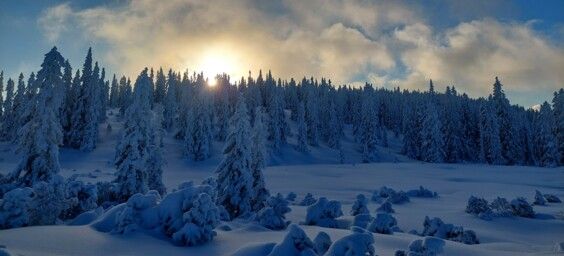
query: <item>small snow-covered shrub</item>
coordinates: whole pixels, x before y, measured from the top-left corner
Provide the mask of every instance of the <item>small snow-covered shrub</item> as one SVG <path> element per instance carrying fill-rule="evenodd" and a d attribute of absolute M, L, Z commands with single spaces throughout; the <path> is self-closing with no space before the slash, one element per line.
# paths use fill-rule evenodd
<path fill-rule="evenodd" d="M 540 206 L 546 205 L 546 201 L 543 194 L 540 191 L 536 190 L 535 191 L 535 199 L 533 203 L 535 205 L 542 205 Z"/>
<path fill-rule="evenodd" d="M 556 195 L 552 194 L 544 194 L 544 196 L 547 202 L 552 203 L 560 203 L 562 202 Z"/>
<path fill-rule="evenodd" d="M 135 194 L 130 197 L 126 203 L 126 207 L 117 215 L 116 220 L 116 225 L 111 232 L 115 234 L 125 234 L 133 232 L 145 226 L 141 224 L 145 222 L 143 218 L 143 211 L 156 206 L 160 198 L 158 192 L 154 191 L 155 193 L 148 193 L 144 195 L 139 193 Z"/>
<path fill-rule="evenodd" d="M 512 200 L 510 204 L 514 215 L 522 217 L 531 218 L 535 217 L 535 213 L 531 205 L 527 202 L 525 198 L 521 197 Z"/>
<path fill-rule="evenodd" d="M 62 215 L 63 219 L 70 219 L 75 217 L 84 212 L 98 208 L 97 200 L 98 198 L 98 194 L 96 185 L 90 184 L 84 184 L 84 182 L 76 180 L 72 180 L 67 183 L 66 187 L 67 191 L 67 198 L 70 199 L 70 207 L 63 212 Z"/>
<path fill-rule="evenodd" d="M 392 208 L 392 204 L 389 202 L 385 202 L 381 204 L 376 210 L 377 213 L 395 213 L 394 209 Z"/>
<path fill-rule="evenodd" d="M 389 202 L 393 204 L 401 204 L 405 203 L 410 202 L 410 200 L 406 193 L 403 191 L 398 191 L 400 192 L 395 192 L 391 194 L 390 195 L 387 199 L 386 202 Z"/>
<path fill-rule="evenodd" d="M 422 256 L 435 256 L 443 252 L 443 248 L 445 244 L 444 240 L 433 237 L 427 237 L 422 240 L 421 239 L 415 240 L 410 243 L 408 247 L 409 251 L 409 254 L 404 253 L 399 255 L 396 251 L 396 255 Z"/>
<path fill-rule="evenodd" d="M 114 205 L 117 204 L 118 200 L 118 188 L 116 183 L 104 181 L 101 181 L 96 183 L 97 196 L 97 204 L 105 209 L 109 208 L 109 207 Z"/>
<path fill-rule="evenodd" d="M 374 241 L 373 235 L 369 232 L 361 228 L 353 227 L 353 233 L 342 238 L 334 242 L 330 247 L 324 256 L 344 256 L 342 255 L 351 256 L 371 256 L 375 254 Z"/>
<path fill-rule="evenodd" d="M 397 226 L 397 220 L 391 215 L 387 213 L 379 213 L 375 216 L 377 217 L 372 221 L 368 227 L 368 230 L 372 232 L 383 234 L 393 234 L 394 231 L 399 231 L 399 228 Z"/>
<path fill-rule="evenodd" d="M 432 236 L 440 238 L 463 243 L 468 244 L 478 244 L 479 241 L 474 231 L 470 230 L 465 230 L 460 226 L 455 226 L 452 224 L 445 224 L 440 218 L 436 218 L 430 219 L 426 216 L 423 224 L 424 228 L 423 232 L 418 235 L 425 236 Z"/>
<path fill-rule="evenodd" d="M 307 193 L 303 200 L 298 204 L 301 206 L 308 206 L 312 205 L 317 201 L 313 196 L 311 193 Z"/>
<path fill-rule="evenodd" d="M 320 197 L 318 201 L 314 204 L 308 207 L 306 216 L 305 225 L 315 225 L 323 227 L 336 228 L 338 225 L 335 219 L 343 215 L 340 202 L 332 200 L 330 201 L 324 197 Z"/>
<path fill-rule="evenodd" d="M 288 207 L 289 202 L 279 193 L 275 196 L 271 197 L 267 200 L 267 206 L 258 212 L 257 218 L 258 222 L 263 226 L 270 229 L 276 230 L 280 230 L 285 228 L 290 223 L 285 220 L 285 214 L 291 211 L 291 207 Z"/>
<path fill-rule="evenodd" d="M 177 232 L 173 233 L 172 238 L 176 244 L 192 246 L 202 244 L 212 240 L 216 233 L 213 229 L 219 224 L 219 213 L 215 204 L 209 194 L 201 193 L 195 200 L 190 210 L 183 214 L 183 218 L 184 226 Z"/>
<path fill-rule="evenodd" d="M 355 216 L 359 214 L 365 214 L 369 213 L 369 211 L 367 207 L 368 201 L 368 199 L 362 194 L 358 194 L 350 212 L 351 216 Z"/>
<path fill-rule="evenodd" d="M 432 198 L 438 197 L 437 193 L 427 189 L 422 186 L 420 186 L 419 189 L 409 190 L 406 194 L 410 197 Z"/>
<path fill-rule="evenodd" d="M 498 197 L 492 201 L 490 205 L 491 210 L 492 208 L 493 216 L 498 217 L 508 217 L 513 216 L 513 214 L 512 209 L 510 203 L 504 198 Z"/>
<path fill-rule="evenodd" d="M 56 223 L 61 213 L 70 207 L 70 201 L 66 197 L 65 184 L 63 178 L 57 174 L 49 183 L 45 182 L 38 182 L 33 185 L 33 196 L 29 210 L 30 214 L 30 225 L 51 225 Z"/>
<path fill-rule="evenodd" d="M 298 225 L 292 224 L 289 228 L 288 232 L 281 243 L 275 245 L 271 252 L 270 252 L 269 256 L 286 256 L 315 255 L 314 248 L 314 244 L 302 229 Z"/>
<path fill-rule="evenodd" d="M 295 201 L 297 197 L 296 193 L 292 192 L 291 192 L 286 196 L 286 200 L 293 202 Z"/>
<path fill-rule="evenodd" d="M 22 188 L 18 188 L 8 191 L 0 201 L 0 229 L 4 229 L 15 228 L 19 227 L 28 226 L 30 222 L 29 209 L 33 195 L 33 190 L 27 186 Z"/>
<path fill-rule="evenodd" d="M 332 244 L 331 238 L 330 237 L 327 233 L 323 232 L 319 232 L 317 236 L 314 238 L 313 242 L 314 246 L 314 250 L 318 255 L 322 255 L 325 254 Z"/>
<path fill-rule="evenodd" d="M 382 186 L 379 190 L 375 190 L 373 193 L 371 200 L 376 202 L 380 203 L 385 199 L 389 197 L 391 193 L 395 193 L 396 192 L 392 189 L 385 186 Z"/>
<path fill-rule="evenodd" d="M 492 216 L 492 211 L 489 205 L 488 201 L 482 198 L 478 198 L 473 196 L 471 196 L 468 200 L 465 212 L 475 215 L 485 220 L 491 220 Z"/>
<path fill-rule="evenodd" d="M 369 213 L 367 214 L 360 214 L 355 216 L 353 221 L 352 226 L 355 226 L 360 227 L 366 229 L 369 223 L 371 223 L 373 219 L 373 218 Z"/>

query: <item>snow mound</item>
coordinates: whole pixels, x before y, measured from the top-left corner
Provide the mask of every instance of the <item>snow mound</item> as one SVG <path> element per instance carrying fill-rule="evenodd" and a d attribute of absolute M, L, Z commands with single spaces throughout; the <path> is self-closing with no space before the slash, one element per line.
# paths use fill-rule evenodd
<path fill-rule="evenodd" d="M 274 230 L 280 230 L 285 228 L 290 223 L 285 218 L 285 214 L 291 211 L 291 207 L 287 207 L 289 203 L 279 192 L 276 196 L 270 197 L 267 201 L 267 207 L 260 210 L 257 216 L 257 219 L 260 224 L 265 227 Z"/>
<path fill-rule="evenodd" d="M 306 225 L 314 225 L 323 227 L 334 228 L 338 228 L 338 223 L 335 219 L 343 215 L 341 208 L 341 203 L 337 201 L 333 200 L 329 201 L 324 197 L 320 197 L 318 201 L 314 204 L 308 207 L 307 210 L 306 219 L 304 223 Z"/>
<path fill-rule="evenodd" d="M 439 218 L 435 218 L 431 219 L 426 216 L 423 224 L 424 228 L 423 232 L 418 235 L 425 236 L 431 236 L 462 243 L 467 244 L 479 244 L 479 241 L 474 231 L 470 230 L 466 230 L 461 226 L 456 226 L 452 224 L 446 224 Z"/>
<path fill-rule="evenodd" d="M 348 235 L 334 242 L 330 247 L 325 255 L 326 256 L 340 256 L 344 255 L 351 256 L 363 256 L 370 255 L 370 256 L 375 254 L 374 241 L 373 235 L 369 232 L 361 228 L 353 228 L 353 234 Z"/>
<path fill-rule="evenodd" d="M 367 229 L 372 232 L 383 234 L 393 234 L 394 231 L 400 231 L 400 230 L 397 226 L 397 220 L 391 215 L 387 213 L 378 213 L 376 217 L 370 224 Z"/>
<path fill-rule="evenodd" d="M 419 189 L 409 190 L 407 193 L 408 196 L 411 197 L 430 198 L 434 198 L 438 197 L 438 195 L 437 193 L 425 188 L 422 186 L 420 186 Z"/>

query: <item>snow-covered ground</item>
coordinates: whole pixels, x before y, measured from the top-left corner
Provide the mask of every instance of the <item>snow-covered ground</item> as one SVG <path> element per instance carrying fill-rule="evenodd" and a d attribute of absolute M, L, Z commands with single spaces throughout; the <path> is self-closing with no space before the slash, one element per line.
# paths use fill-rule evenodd
<path fill-rule="evenodd" d="M 443 221 L 474 230 L 481 243 L 472 246 L 446 240 L 444 255 L 555 255 L 555 245 L 564 242 L 564 203 L 534 206 L 538 218 L 532 219 L 518 217 L 496 218 L 489 222 L 464 212 L 467 201 L 471 194 L 491 200 L 500 195 L 510 200 L 518 196 L 524 196 L 532 203 L 536 189 L 564 199 L 564 168 L 549 169 L 532 167 L 494 166 L 471 164 L 431 164 L 410 161 L 388 149 L 382 149 L 384 163 L 362 164 L 350 164 L 360 159 L 351 141 L 345 141 L 347 164 L 338 164 L 339 153 L 325 147 L 313 148 L 307 156 L 297 153 L 290 144 L 284 147 L 280 156 L 273 158 L 272 165 L 265 170 L 267 186 L 272 193 L 297 193 L 299 202 L 306 193 L 311 193 L 317 198 L 321 196 L 343 203 L 344 220 L 352 220 L 349 211 L 357 194 L 361 193 L 370 198 L 373 191 L 383 186 L 405 191 L 417 188 L 421 185 L 438 193 L 440 198 L 411 198 L 411 202 L 393 206 L 398 225 L 405 233 L 396 233 L 392 235 L 374 234 L 376 255 L 392 255 L 397 249 L 406 250 L 410 241 L 422 238 L 406 232 L 413 230 L 422 231 L 425 216 L 440 217 Z M 27 227 L 0 231 L 0 245 L 16 255 L 231 255 L 239 249 L 282 240 L 287 231 L 269 231 L 254 223 L 239 221 L 223 223 L 231 227 L 231 231 L 217 230 L 218 234 L 213 241 L 202 246 L 190 247 L 179 247 L 157 234 L 141 231 L 126 235 L 115 235 L 97 231 L 89 225 L 77 226 L 64 225 Z M 96 150 L 89 154 L 63 148 L 60 155 L 63 176 L 77 175 L 83 180 L 92 182 L 112 179 L 114 170 L 112 162 L 118 129 L 116 122 L 112 133 L 101 128 L 102 139 Z M 180 142 L 168 138 L 165 142 L 165 156 L 168 163 L 164 169 L 164 182 L 170 191 L 182 182 L 192 180 L 197 183 L 212 175 L 215 168 L 221 157 L 219 153 L 221 145 L 216 144 L 213 157 L 203 162 L 192 162 L 183 157 Z M 19 159 L 12 153 L 13 145 L 0 144 L 0 172 L 6 173 L 12 170 Z M 333 241 L 352 232 L 348 230 L 301 225 L 312 240 L 319 231 L 327 232 Z M 294 223 L 305 221 L 306 207 L 293 205 L 286 218 Z M 379 204 L 371 201 L 368 206 L 373 215 Z"/>

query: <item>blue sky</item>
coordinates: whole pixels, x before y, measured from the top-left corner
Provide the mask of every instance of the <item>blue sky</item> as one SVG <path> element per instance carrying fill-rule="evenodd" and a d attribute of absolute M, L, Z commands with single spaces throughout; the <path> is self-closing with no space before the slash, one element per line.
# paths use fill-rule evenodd
<path fill-rule="evenodd" d="M 207 1 L 185 0 L 160 1 L 154 0 L 124 1 L 58 1 L 6 0 L 0 2 L 0 67 L 8 76 L 15 78 L 19 72 L 29 73 L 39 68 L 43 54 L 55 44 L 76 69 L 80 67 L 88 46 L 92 46 L 95 58 L 112 73 L 134 76 L 145 66 L 215 72 L 221 68 L 235 77 L 246 74 L 248 70 L 272 69 L 273 73 L 282 77 L 323 76 L 331 78 L 336 84 L 359 84 L 367 80 L 378 86 L 426 89 L 428 79 L 432 78 L 440 90 L 450 84 L 474 97 L 487 96 L 495 76 L 500 76 L 511 101 L 524 106 L 531 106 L 550 99 L 552 92 L 564 86 L 564 14 L 564 1 L 362 1 L 319 0 L 307 1 L 290 0 L 268 1 L 244 0 L 240 1 L 218 0 Z"/>

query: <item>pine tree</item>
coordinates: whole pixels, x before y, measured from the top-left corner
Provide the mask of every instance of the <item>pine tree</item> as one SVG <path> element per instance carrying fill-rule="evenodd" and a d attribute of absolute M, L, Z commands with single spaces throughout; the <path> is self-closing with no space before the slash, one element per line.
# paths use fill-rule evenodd
<path fill-rule="evenodd" d="M 23 125 L 22 121 L 21 121 L 26 109 L 25 107 L 27 103 L 27 99 L 25 93 L 26 90 L 25 85 L 23 73 L 20 73 L 18 80 L 17 90 L 14 99 L 13 109 L 14 113 L 14 130 L 12 131 L 14 135 L 16 135 L 18 131 Z M 13 136 L 14 140 L 16 136 Z"/>
<path fill-rule="evenodd" d="M 561 88 L 559 91 L 554 93 L 553 104 L 554 114 L 555 126 L 555 130 L 557 142 L 557 146 L 559 154 L 559 159 L 560 165 L 564 165 L 564 89 Z"/>
<path fill-rule="evenodd" d="M 210 156 L 211 152 L 212 141 L 211 137 L 212 137 L 210 116 L 208 110 L 209 109 L 206 103 L 204 92 L 200 92 L 200 94 L 195 98 L 190 110 L 187 113 L 187 125 L 184 134 L 184 141 L 186 149 L 186 153 L 193 161 L 201 161 L 206 159 Z"/>
<path fill-rule="evenodd" d="M 515 164 L 519 158 L 516 152 L 518 152 L 518 146 L 515 142 L 515 131 L 512 126 L 511 115 L 511 110 L 509 102 L 502 88 L 502 85 L 496 76 L 495 81 L 493 87 L 493 91 L 491 99 L 496 116 L 498 121 L 499 128 L 499 132 L 501 147 L 501 151 L 505 164 Z"/>
<path fill-rule="evenodd" d="M 493 111 L 494 109 L 489 101 L 483 101 L 480 107 L 480 158 L 482 162 L 486 162 L 490 164 L 494 164 L 498 165 L 503 163 L 504 161 L 503 157 L 501 153 L 501 145 L 499 133 L 499 127 L 498 120 L 495 115 Z"/>
<path fill-rule="evenodd" d="M 115 74 L 114 73 L 110 87 L 109 100 L 109 106 L 112 108 L 114 108 L 118 106 L 119 100 L 119 91 L 118 82 Z"/>
<path fill-rule="evenodd" d="M 120 113 L 122 116 L 126 113 L 125 112 L 131 103 L 132 101 L 132 92 L 131 81 L 127 78 L 124 75 L 120 80 L 120 86 L 119 84 L 120 92 L 119 90 L 120 99 L 119 101 Z"/>
<path fill-rule="evenodd" d="M 441 131 L 441 124 L 436 107 L 433 103 L 428 103 L 425 110 L 425 115 L 423 119 L 421 133 L 422 144 L 421 145 L 421 157 L 423 161 L 435 163 L 440 163 L 444 161 L 444 152 L 443 148 L 444 146 L 443 135 Z"/>
<path fill-rule="evenodd" d="M 178 82 L 175 74 L 169 69 L 167 81 L 166 87 L 167 86 L 166 94 L 164 102 L 164 119 L 163 121 L 165 129 L 170 130 L 175 126 L 176 120 L 176 116 L 178 111 L 177 94 L 177 86 Z"/>
<path fill-rule="evenodd" d="M 402 153 L 411 158 L 416 159 L 420 159 L 421 155 L 420 148 L 421 142 L 421 132 L 422 120 L 420 111 L 420 108 L 415 106 L 409 106 L 404 109 L 404 115 L 403 113 L 405 127 L 403 128 L 404 132 L 403 144 L 402 149 Z"/>
<path fill-rule="evenodd" d="M 265 124 L 267 121 L 266 113 L 262 107 L 257 107 L 255 120 L 252 128 L 251 141 L 251 146 L 250 150 L 251 154 L 251 162 L 250 166 L 253 179 L 253 189 L 254 195 L 252 201 L 252 209 L 255 211 L 262 209 L 266 201 L 270 195 L 269 191 L 266 188 L 264 178 L 262 171 L 266 166 L 268 155 L 266 143 L 267 137 Z M 243 98 L 238 100 L 243 101 Z"/>
<path fill-rule="evenodd" d="M 380 125 L 378 121 L 378 114 L 376 110 L 374 99 L 371 90 L 366 90 L 363 95 L 362 110 L 361 121 L 358 132 L 359 140 L 361 146 L 362 162 L 367 163 L 378 160 L 378 150 L 377 146 L 378 142 L 377 136 L 378 126 Z"/>
<path fill-rule="evenodd" d="M 223 153 L 224 158 L 216 170 L 218 187 L 218 203 L 223 205 L 232 218 L 234 218 L 251 211 L 252 198 L 254 194 L 253 187 L 253 179 L 251 169 L 251 159 L 249 145 L 250 145 L 249 136 L 250 125 L 245 102 L 239 99 L 235 112 L 230 121 L 230 125 L 231 129 L 227 139 Z"/>
<path fill-rule="evenodd" d="M 103 67 L 102 69 L 97 89 L 98 97 L 98 104 L 97 102 L 98 108 L 98 123 L 103 122 L 107 119 L 107 115 L 106 115 L 109 96 L 109 89 L 110 91 L 109 82 L 105 80 L 105 70 Z"/>
<path fill-rule="evenodd" d="M 61 93 L 62 94 L 60 107 L 59 112 L 59 117 L 64 136 L 64 138 L 71 128 L 71 121 L 74 99 L 75 101 L 72 85 L 73 81 L 72 72 L 72 68 L 67 59 L 65 62 L 63 76 L 63 89 Z M 66 144 L 66 140 L 63 138 L 63 144 Z"/>
<path fill-rule="evenodd" d="M 307 128 L 305 120 L 305 109 L 303 101 L 299 103 L 298 102 L 297 115 L 297 141 L 296 150 L 297 150 L 304 153 L 309 152 L 308 143 L 308 139 Z"/>
<path fill-rule="evenodd" d="M 8 79 L 6 87 L 6 95 L 3 104 L 3 108 L 2 123 L 0 131 L 0 138 L 5 141 L 11 141 L 14 136 L 14 131 L 16 130 L 15 123 L 14 98 L 14 87 L 15 87 L 13 79 Z"/>
<path fill-rule="evenodd" d="M 160 146 L 158 143 L 158 135 L 152 119 L 147 117 L 153 116 L 151 109 L 152 93 L 150 79 L 147 73 L 148 69 L 144 69 L 136 80 L 133 101 L 126 111 L 123 133 L 122 137 L 116 148 L 115 165 L 117 170 L 115 182 L 118 184 L 118 193 L 120 200 L 125 201 L 132 195 L 136 193 L 145 193 L 149 189 L 155 189 L 161 193 L 164 193 L 164 187 L 160 179 L 162 171 L 161 168 L 163 162 L 160 153 Z"/>
<path fill-rule="evenodd" d="M 273 149 L 276 151 L 280 149 L 282 145 L 286 144 L 287 130 L 283 102 L 280 94 L 278 88 L 275 88 L 272 94 L 272 99 L 270 100 L 269 109 L 269 138 L 272 142 Z"/>
<path fill-rule="evenodd" d="M 69 144 L 71 147 L 80 149 L 83 151 L 92 151 L 96 146 L 96 142 L 98 134 L 98 125 L 100 109 L 97 104 L 100 100 L 99 85 L 99 68 L 97 63 L 92 70 L 92 52 L 90 47 L 83 66 L 80 88 L 75 91 L 79 94 L 76 97 L 76 104 L 71 119 L 71 128 L 69 134 Z"/>
<path fill-rule="evenodd" d="M 557 140 L 555 136 L 553 131 L 554 123 L 553 114 L 550 105 L 545 101 L 541 106 L 540 111 L 537 116 L 535 122 L 535 131 L 534 152 L 539 166 L 548 167 L 556 167 L 558 164 L 558 157 Z"/>
<path fill-rule="evenodd" d="M 42 65 L 33 86 L 40 90 L 31 99 L 26 109 L 29 119 L 22 128 L 18 131 L 18 152 L 23 156 L 15 171 L 10 174 L 9 180 L 21 186 L 31 186 L 41 181 L 49 182 L 60 171 L 58 152 L 60 143 L 62 139 L 62 134 L 60 125 L 57 115 L 58 108 L 55 89 L 63 84 L 61 69 L 64 64 L 64 59 L 57 50 L 54 46 L 50 52 L 46 54 Z"/>
<path fill-rule="evenodd" d="M 0 71 L 0 106 L 4 105 L 3 104 L 3 98 L 4 82 L 4 72 L 2 71 Z M 0 109 L 0 118 L 2 117 L 3 113 L 3 111 L 1 107 Z"/>
<path fill-rule="evenodd" d="M 165 98 L 166 90 L 166 79 L 162 68 L 161 68 L 157 71 L 156 78 L 154 96 L 154 102 L 157 103 L 163 103 Z"/>
<path fill-rule="evenodd" d="M 318 102 L 318 98 L 315 94 L 313 85 L 306 84 L 305 88 L 307 95 L 307 99 L 305 105 L 305 114 L 306 126 L 308 130 L 308 139 L 309 145 L 314 146 L 318 146 L 319 142 L 319 137 L 318 133 L 319 121 L 318 117 L 319 115 Z"/>

